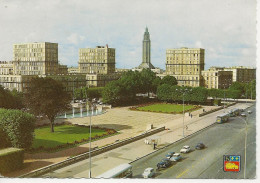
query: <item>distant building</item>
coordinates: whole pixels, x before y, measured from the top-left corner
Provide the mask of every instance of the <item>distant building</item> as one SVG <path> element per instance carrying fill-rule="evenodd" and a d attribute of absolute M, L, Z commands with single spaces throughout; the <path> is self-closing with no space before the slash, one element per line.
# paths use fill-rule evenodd
<path fill-rule="evenodd" d="M 239 82 L 246 83 L 251 81 L 255 79 L 256 79 L 256 69 L 254 68 L 245 67 L 241 66 L 236 66 L 238 67 L 234 67 L 224 68 L 225 71 L 232 71 L 233 73 L 233 82 Z"/>
<path fill-rule="evenodd" d="M 170 75 L 175 77 L 178 81 L 178 85 L 183 86 L 185 86 L 198 87 L 203 85 L 201 72 L 204 70 L 204 64 L 205 50 L 201 48 L 190 48 L 182 47 L 184 48 L 176 49 L 167 49 L 166 52 L 166 75 Z"/>
<path fill-rule="evenodd" d="M 77 67 L 69 67 L 68 70 L 68 74 L 79 74 L 79 68 Z"/>
<path fill-rule="evenodd" d="M 109 48 L 107 44 L 106 46 L 98 46 L 95 48 L 81 48 L 79 51 L 79 71 L 80 73 L 89 74 L 107 74 L 114 73 L 115 71 L 115 49 L 113 48 Z"/>
<path fill-rule="evenodd" d="M 151 46 L 150 35 L 148 31 L 148 28 L 146 27 L 143 40 L 143 44 L 142 57 L 142 63 L 135 69 L 152 69 L 156 68 L 151 64 Z"/>
<path fill-rule="evenodd" d="M 212 67 L 208 70 L 206 70 L 202 71 L 203 81 L 203 86 L 209 89 L 213 89 L 211 88 L 218 89 L 227 89 L 231 86 L 232 82 L 232 79 L 233 75 L 232 71 L 225 71 L 224 68 Z"/>
<path fill-rule="evenodd" d="M 13 44 L 13 61 L 7 62 L 0 62 L 0 84 L 4 87 L 11 90 L 16 89 L 17 91 L 24 92 L 30 85 L 31 79 L 38 76 L 41 77 L 50 77 L 57 80 L 61 81 L 67 91 L 71 92 L 73 91 L 72 86 L 78 87 L 82 87 L 86 86 L 86 75 L 69 76 L 67 66 L 59 64 L 58 59 L 58 43 L 41 42 L 43 43 L 35 43 Z"/>
<path fill-rule="evenodd" d="M 57 74 L 58 70 L 58 43 L 54 43 L 44 42 L 39 43 L 35 43 L 14 44 L 13 47 L 13 59 L 14 71 L 14 75 L 50 75 Z"/>
<path fill-rule="evenodd" d="M 10 61 L 0 61 L 0 75 L 12 75 L 13 73 L 13 63 Z"/>
<path fill-rule="evenodd" d="M 115 73 L 115 49 L 113 48 L 109 48 L 107 44 L 106 46 L 98 46 L 95 48 L 83 48 L 79 50 L 79 73 L 82 74 L 86 74 L 86 85 L 89 87 L 101 87 L 105 86 L 108 82 L 119 79 L 120 75 Z"/>

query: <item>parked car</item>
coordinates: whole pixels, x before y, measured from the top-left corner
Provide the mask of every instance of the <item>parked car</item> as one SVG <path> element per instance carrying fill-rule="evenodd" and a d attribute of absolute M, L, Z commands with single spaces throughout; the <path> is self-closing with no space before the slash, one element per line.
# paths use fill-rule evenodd
<path fill-rule="evenodd" d="M 165 158 L 166 159 L 164 159 L 160 162 L 157 164 L 157 169 L 164 168 L 166 168 L 170 166 L 171 165 L 171 161 L 170 160 Z"/>
<path fill-rule="evenodd" d="M 190 152 L 190 146 L 186 145 L 185 147 L 184 145 L 180 151 L 182 153 L 186 153 Z"/>
<path fill-rule="evenodd" d="M 179 151 L 182 153 L 186 153 L 190 152 L 191 149 L 190 148 L 188 145 L 187 145 L 183 146 L 183 148 Z"/>
<path fill-rule="evenodd" d="M 241 113 L 241 115 L 242 117 L 246 117 L 247 116 L 246 113 Z"/>
<path fill-rule="evenodd" d="M 200 150 L 200 149 L 204 149 L 205 147 L 206 146 L 202 143 L 198 143 L 195 147 L 195 149 Z"/>
<path fill-rule="evenodd" d="M 143 173 L 142 176 L 143 174 L 143 178 L 149 178 L 154 176 L 155 174 L 154 168 L 146 168 Z"/>
<path fill-rule="evenodd" d="M 179 153 L 175 153 L 170 159 L 170 161 L 178 161 L 182 159 L 182 157 Z"/>
<path fill-rule="evenodd" d="M 248 110 L 248 114 L 251 114 L 253 112 L 250 110 Z"/>
<path fill-rule="evenodd" d="M 169 159 L 176 153 L 174 152 L 168 152 L 166 156 L 167 159 Z"/>

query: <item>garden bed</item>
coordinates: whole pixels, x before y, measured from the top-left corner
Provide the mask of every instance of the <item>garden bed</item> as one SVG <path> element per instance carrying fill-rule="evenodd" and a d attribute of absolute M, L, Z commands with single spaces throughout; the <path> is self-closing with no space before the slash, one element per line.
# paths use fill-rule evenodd
<path fill-rule="evenodd" d="M 74 125 L 66 123 L 63 123 L 58 125 L 56 124 L 54 128 L 54 133 L 50 133 L 50 127 L 46 125 L 39 127 L 35 129 L 35 138 L 32 147 L 27 151 L 31 153 L 40 152 L 44 151 L 45 152 L 52 152 L 79 145 L 85 143 L 89 142 L 90 139 L 89 134 L 89 126 L 79 125 Z M 100 128 L 96 126 L 92 126 L 91 129 L 91 141 L 93 141 L 104 138 L 119 133 L 112 129 Z"/>
<path fill-rule="evenodd" d="M 138 105 L 140 106 L 131 107 L 130 110 L 140 111 L 149 112 L 165 113 L 174 114 L 179 114 L 183 113 L 183 105 L 181 104 L 177 104 L 159 103 L 151 103 L 153 104 Z M 197 105 L 184 105 L 184 112 L 191 112 L 197 110 L 201 108 L 201 106 Z"/>

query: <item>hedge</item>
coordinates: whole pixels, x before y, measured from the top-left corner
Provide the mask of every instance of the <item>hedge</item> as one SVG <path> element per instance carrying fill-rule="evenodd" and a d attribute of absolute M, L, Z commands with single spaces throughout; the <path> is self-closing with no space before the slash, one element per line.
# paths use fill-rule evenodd
<path fill-rule="evenodd" d="M 23 166 L 24 155 L 24 151 L 23 149 L 13 148 L 8 148 L 0 150 L 0 173 L 6 173 L 19 169 Z"/>
<path fill-rule="evenodd" d="M 0 109 L 0 148 L 10 147 L 23 148 L 27 149 L 31 147 L 33 141 L 34 135 L 34 133 L 35 117 L 31 114 L 18 110 L 4 109 Z"/>

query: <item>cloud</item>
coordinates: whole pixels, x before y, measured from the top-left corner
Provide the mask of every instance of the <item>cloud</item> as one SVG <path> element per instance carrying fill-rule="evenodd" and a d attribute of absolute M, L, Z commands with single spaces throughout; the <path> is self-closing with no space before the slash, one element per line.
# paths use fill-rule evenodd
<path fill-rule="evenodd" d="M 122 0 L 99 0 L 98 2 L 93 0 L 79 0 L 75 1 L 67 0 L 35 0 L 20 1 L 16 0 L 10 1 L 6 0 L 2 0 L 0 4 L 0 20 L 1 24 L 0 35 L 1 42 L 0 47 L 1 52 L 0 60 L 12 60 L 12 44 L 17 43 L 46 41 L 59 43 L 59 60 L 64 64 L 73 65 L 77 65 L 78 55 L 79 48 L 94 47 L 107 44 L 111 47 L 116 48 L 116 61 L 118 67 L 126 67 L 130 68 L 138 66 L 142 60 L 142 44 L 143 34 L 147 25 L 151 36 L 152 64 L 165 69 L 165 52 L 168 48 L 191 47 L 201 47 L 206 50 L 205 61 L 207 67 L 219 64 L 229 66 L 238 64 L 247 65 L 255 65 L 256 39 L 256 1 L 240 0 L 220 0 L 216 1 L 200 0 L 134 0 L 125 0 L 122 4 Z"/>
<path fill-rule="evenodd" d="M 83 36 L 81 36 L 75 33 L 70 34 L 67 38 L 67 39 L 69 42 L 70 43 L 77 45 L 78 43 L 84 41 L 85 39 L 85 37 Z"/>

